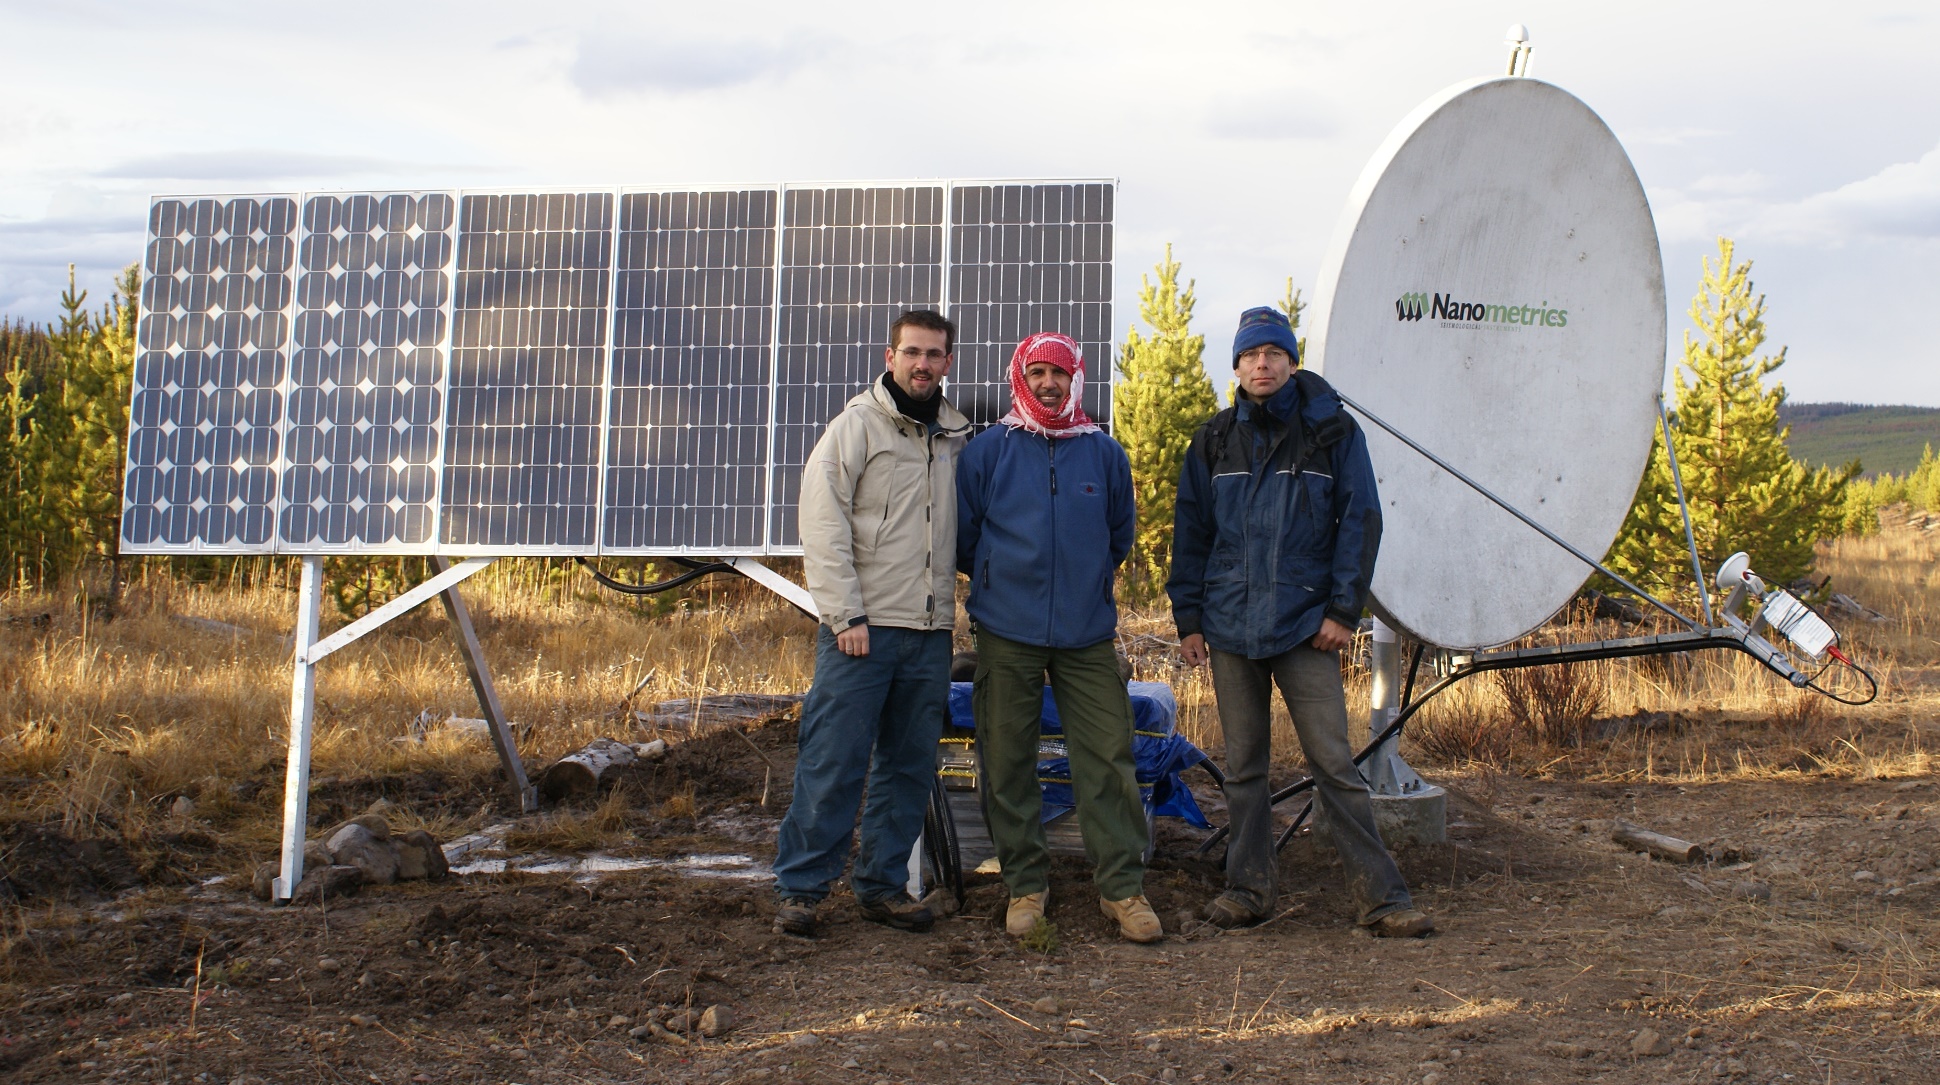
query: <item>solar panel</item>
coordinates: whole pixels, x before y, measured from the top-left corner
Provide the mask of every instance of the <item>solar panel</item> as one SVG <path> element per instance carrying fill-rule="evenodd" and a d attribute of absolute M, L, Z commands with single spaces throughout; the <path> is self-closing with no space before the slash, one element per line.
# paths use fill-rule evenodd
<path fill-rule="evenodd" d="M 453 344 L 447 398 L 442 541 L 451 552 L 594 552 L 603 392 L 613 243 L 613 194 L 606 192 L 463 196 L 453 312 Z"/>
<path fill-rule="evenodd" d="M 1009 407 L 1008 365 L 1017 343 L 1035 332 L 1056 331 L 1074 338 L 1085 352 L 1087 379 L 1083 407 L 1101 425 L 1109 424 L 1112 353 L 1111 302 L 1113 186 L 1109 184 L 990 184 L 957 184 L 951 193 L 950 314 L 958 326 L 958 344 L 950 382 L 950 398 L 976 425 L 993 424 Z"/>
<path fill-rule="evenodd" d="M 275 484 L 287 357 L 295 201 L 285 196 L 158 200 L 151 207 L 149 241 L 144 259 L 143 312 L 134 374 L 122 532 L 124 550 L 154 552 L 265 552 L 273 547 Z"/>
<path fill-rule="evenodd" d="M 941 185 L 900 188 L 792 188 L 785 191 L 774 431 L 774 514 L 769 543 L 782 547 L 799 546 L 796 512 L 801 467 L 826 424 L 848 400 L 882 372 L 888 327 L 902 312 L 912 308 L 938 309 L 942 289 L 943 191 Z"/>
<path fill-rule="evenodd" d="M 614 553 L 663 551 L 683 547 L 717 551 L 759 551 L 768 510 L 768 426 L 775 282 L 776 190 L 759 190 L 634 193 L 622 196 L 608 433 L 603 551 Z"/>
<path fill-rule="evenodd" d="M 451 280 L 450 266 L 455 248 L 455 200 L 443 193 L 311 197 L 304 204 L 298 258 L 297 297 L 279 533 L 286 552 L 371 552 L 422 549 L 434 538 Z"/>
<path fill-rule="evenodd" d="M 978 425 L 992 423 L 1007 403 L 1005 368 L 1016 341 L 1034 330 L 1063 330 L 1084 345 L 1091 370 L 1086 409 L 1101 422 L 1109 418 L 1113 185 L 1109 182 L 940 182 L 529 193 L 399 192 L 157 198 L 152 205 L 124 499 L 122 552 L 786 554 L 799 551 L 795 514 L 801 465 L 829 419 L 880 373 L 889 324 L 906 308 L 940 308 L 960 323 L 957 363 L 945 391 Z"/>

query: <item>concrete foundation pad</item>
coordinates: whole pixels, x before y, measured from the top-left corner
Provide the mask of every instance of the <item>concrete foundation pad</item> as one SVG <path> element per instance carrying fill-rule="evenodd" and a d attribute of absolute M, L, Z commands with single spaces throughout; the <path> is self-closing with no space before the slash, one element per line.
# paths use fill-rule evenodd
<path fill-rule="evenodd" d="M 1392 850 L 1411 845 L 1445 843 L 1447 796 L 1445 790 L 1435 785 L 1425 785 L 1419 789 L 1404 795 L 1371 795 L 1376 825 L 1385 844 Z M 1329 826 L 1324 807 L 1316 802 L 1313 819 L 1313 836 L 1317 843 L 1332 847 Z"/>

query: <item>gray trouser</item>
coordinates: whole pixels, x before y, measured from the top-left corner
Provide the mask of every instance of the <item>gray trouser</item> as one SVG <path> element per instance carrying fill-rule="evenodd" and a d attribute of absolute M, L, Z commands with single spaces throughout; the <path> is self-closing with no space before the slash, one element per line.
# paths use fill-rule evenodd
<path fill-rule="evenodd" d="M 1336 654 L 1302 645 L 1273 658 L 1256 660 L 1216 650 L 1211 651 L 1213 682 L 1226 750 L 1226 794 L 1230 831 L 1226 862 L 1227 892 L 1243 900 L 1258 915 L 1268 914 L 1277 897 L 1277 860 L 1270 802 L 1271 685 L 1279 686 L 1315 780 L 1317 801 L 1325 807 L 1331 832 L 1364 925 L 1412 905 L 1405 883 L 1375 827 L 1368 786 L 1355 763 L 1348 737 L 1344 693 Z"/>

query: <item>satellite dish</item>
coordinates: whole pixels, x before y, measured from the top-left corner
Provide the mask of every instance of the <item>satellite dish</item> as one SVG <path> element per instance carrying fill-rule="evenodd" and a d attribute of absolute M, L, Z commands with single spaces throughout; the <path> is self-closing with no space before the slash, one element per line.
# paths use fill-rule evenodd
<path fill-rule="evenodd" d="M 1309 365 L 1349 396 L 1586 553 L 1604 555 L 1622 524 L 1651 451 L 1664 369 L 1666 319 L 1661 257 L 1651 212 L 1634 168 L 1608 126 L 1578 98 L 1553 85 L 1523 77 L 1459 83 L 1424 102 L 1389 135 L 1357 182 L 1319 280 Z M 1510 642 L 1539 627 L 1565 605 L 1587 579 L 1587 566 L 1374 425 L 1365 425 L 1380 488 L 1385 528 L 1370 605 L 1384 620 L 1434 645 L 1474 650 Z"/>

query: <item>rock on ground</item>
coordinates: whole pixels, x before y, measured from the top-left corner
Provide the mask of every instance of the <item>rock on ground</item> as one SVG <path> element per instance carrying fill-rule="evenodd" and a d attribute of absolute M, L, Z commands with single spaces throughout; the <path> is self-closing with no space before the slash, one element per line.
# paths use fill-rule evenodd
<path fill-rule="evenodd" d="M 1660 1056 L 1669 1054 L 1672 1049 L 1670 1042 L 1652 1028 L 1643 1028 L 1631 1040 L 1631 1052 L 1638 1056 Z"/>
<path fill-rule="evenodd" d="M 387 842 L 376 837 L 368 827 L 352 821 L 338 829 L 326 843 L 335 864 L 355 867 L 362 872 L 364 881 L 371 884 L 390 884 L 398 879 L 398 861 Z"/>
<path fill-rule="evenodd" d="M 449 867 L 441 845 L 430 833 L 418 828 L 388 842 L 396 860 L 398 880 L 441 880 L 447 876 Z"/>
<path fill-rule="evenodd" d="M 702 1034 L 708 1037 L 717 1037 L 733 1030 L 740 1023 L 732 1008 L 724 1004 L 714 1004 L 704 1011 L 700 1018 L 699 1029 Z"/>
<path fill-rule="evenodd" d="M 339 865 L 326 865 L 309 870 L 292 893 L 290 905 L 307 905 L 355 893 L 363 883 L 363 872 L 355 866 Z"/>

